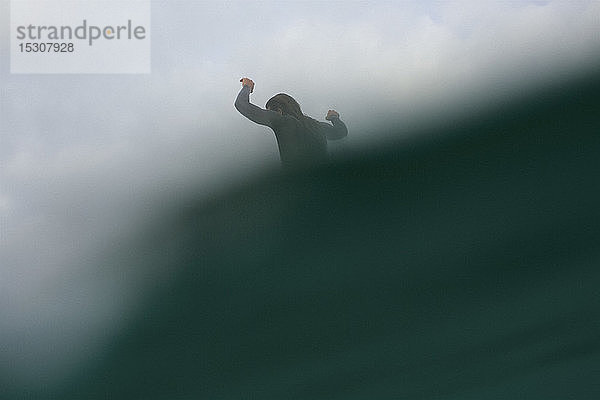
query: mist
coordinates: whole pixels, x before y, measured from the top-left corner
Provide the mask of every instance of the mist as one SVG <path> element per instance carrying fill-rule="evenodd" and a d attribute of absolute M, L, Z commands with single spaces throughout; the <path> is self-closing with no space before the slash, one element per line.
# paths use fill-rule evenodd
<path fill-rule="evenodd" d="M 380 146 L 427 127 L 470 116 L 529 91 L 566 82 L 598 65 L 600 50 L 598 27 L 599 1 L 462 2 L 218 2 L 157 1 L 152 3 L 152 73 L 147 75 L 27 75 L 9 74 L 9 1 L 0 2 L 0 88 L 0 207 L 1 229 L 0 330 L 4 333 L 0 347 L 14 349 L 6 354 L 13 368 L 5 372 L 23 381 L 60 378 L 110 338 L 147 290 L 147 282 L 134 273 L 103 269 L 103 255 L 126 243 L 170 204 L 177 204 L 192 195 L 205 198 L 278 167 L 278 151 L 272 132 L 245 119 L 232 107 L 241 77 L 248 76 L 257 83 L 250 100 L 261 107 L 274 93 L 285 92 L 297 99 L 305 113 L 323 121 L 328 108 L 336 109 L 349 128 L 349 137 L 329 146 L 334 158 Z M 405 128 L 392 131 L 379 128 L 389 122 Z M 25 346 L 30 350 L 25 358 L 18 350 Z"/>

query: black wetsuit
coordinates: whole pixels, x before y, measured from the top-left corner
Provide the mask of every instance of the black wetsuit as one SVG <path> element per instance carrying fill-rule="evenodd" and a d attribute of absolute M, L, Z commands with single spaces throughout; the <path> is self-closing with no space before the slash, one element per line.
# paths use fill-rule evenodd
<path fill-rule="evenodd" d="M 347 129 L 344 123 L 338 118 L 331 119 L 332 125 L 324 122 L 310 121 L 308 116 L 306 121 L 301 121 L 294 117 L 269 110 L 263 109 L 249 102 L 250 86 L 244 86 L 239 93 L 235 102 L 236 109 L 243 115 L 254 122 L 272 128 L 277 140 L 282 164 L 287 167 L 291 167 L 314 164 L 328 160 L 327 145 L 327 140 L 341 139 L 347 135 Z"/>

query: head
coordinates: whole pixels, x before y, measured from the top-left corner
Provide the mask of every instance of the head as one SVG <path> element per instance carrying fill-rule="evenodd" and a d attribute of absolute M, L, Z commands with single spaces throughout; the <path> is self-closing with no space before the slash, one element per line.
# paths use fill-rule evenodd
<path fill-rule="evenodd" d="M 266 109 L 278 112 L 285 115 L 289 115 L 294 117 L 298 119 L 302 119 L 303 115 L 299 105 L 292 97 L 283 93 L 281 93 L 274 96 L 266 102 Z"/>

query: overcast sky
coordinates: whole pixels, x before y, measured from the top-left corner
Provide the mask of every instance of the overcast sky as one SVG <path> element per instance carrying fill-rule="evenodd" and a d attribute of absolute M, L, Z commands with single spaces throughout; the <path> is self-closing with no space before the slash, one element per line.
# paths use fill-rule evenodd
<path fill-rule="evenodd" d="M 598 61 L 600 53 L 600 1 L 416 1 L 396 2 L 371 1 L 263 2 L 156 1 L 152 3 L 152 73 L 148 75 L 20 75 L 9 74 L 9 1 L 0 0 L 0 222 L 0 328 L 16 337 L 41 319 L 62 318 L 74 337 L 88 338 L 71 320 L 91 317 L 92 299 L 72 313 L 48 305 L 60 295 L 48 288 L 51 282 L 65 280 L 81 269 L 94 268 L 85 256 L 134 231 L 137 221 L 151 215 L 162 199 L 172 199 L 196 186 L 208 191 L 266 165 L 278 165 L 277 146 L 272 132 L 241 117 L 232 106 L 244 75 L 257 83 L 251 100 L 262 107 L 272 95 L 283 91 L 297 98 L 306 114 L 322 120 L 328 109 L 335 108 L 349 127 L 349 137 L 329 147 L 338 154 L 386 138 L 370 136 L 374 122 L 393 116 L 410 127 L 441 115 L 476 110 L 482 103 L 573 75 Z M 103 318 L 110 320 L 119 300 L 118 293 L 114 304 L 104 304 Z M 32 366 L 23 360 L 24 370 Z"/>

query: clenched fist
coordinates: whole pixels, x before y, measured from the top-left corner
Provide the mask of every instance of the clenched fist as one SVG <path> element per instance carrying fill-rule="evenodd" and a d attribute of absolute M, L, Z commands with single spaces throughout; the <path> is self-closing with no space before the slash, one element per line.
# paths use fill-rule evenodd
<path fill-rule="evenodd" d="M 328 112 L 325 118 L 326 120 L 330 121 L 334 118 L 339 118 L 339 113 L 334 110 L 328 110 Z"/>
<path fill-rule="evenodd" d="M 242 86 L 249 86 L 250 88 L 250 92 L 253 93 L 254 83 L 251 79 L 247 78 L 244 78 L 240 79 L 240 81 L 242 84 Z"/>

